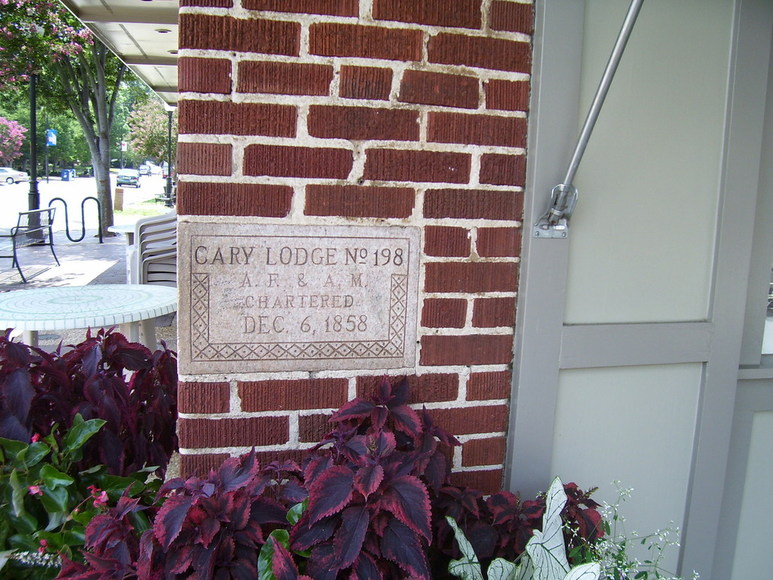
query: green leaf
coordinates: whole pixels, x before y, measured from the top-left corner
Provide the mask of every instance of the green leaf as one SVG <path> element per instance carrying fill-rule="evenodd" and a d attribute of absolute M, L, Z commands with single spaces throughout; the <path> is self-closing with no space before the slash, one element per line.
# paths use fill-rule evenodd
<path fill-rule="evenodd" d="M 17 455 L 24 450 L 30 445 L 22 441 L 8 439 L 4 438 L 0 438 L 0 446 L 9 452 L 13 456 Z"/>
<path fill-rule="evenodd" d="M 32 467 L 36 465 L 50 454 L 51 450 L 49 446 L 42 441 L 38 441 L 29 445 L 24 460 L 28 467 Z"/>
<path fill-rule="evenodd" d="M 86 421 L 77 422 L 77 418 L 81 416 L 76 414 L 76 419 L 73 421 L 73 425 L 64 437 L 64 447 L 67 453 L 71 453 L 78 450 L 92 437 L 99 431 L 106 421 L 101 419 L 93 419 Z"/>
<path fill-rule="evenodd" d="M 450 561 L 448 569 L 449 573 L 465 580 L 483 580 L 483 576 L 479 562 L 472 546 L 453 518 L 449 516 L 445 517 L 454 532 L 460 550 L 462 554 L 462 558 Z"/>
<path fill-rule="evenodd" d="M 11 557 L 11 555 L 17 550 L 6 550 L 4 551 L 0 551 L 0 569 L 1 571 Z"/>
<path fill-rule="evenodd" d="M 306 510 L 308 506 L 308 498 L 302 502 L 298 503 L 290 508 L 287 513 L 287 520 L 291 525 L 295 525 L 299 521 L 303 514 Z"/>
<path fill-rule="evenodd" d="M 12 491 L 11 503 L 12 509 L 12 515 L 19 517 L 25 513 L 24 500 L 28 490 L 20 481 L 18 473 L 16 469 L 13 469 L 10 475 L 9 480 Z"/>
<path fill-rule="evenodd" d="M 134 496 L 142 492 L 146 486 L 133 477 L 127 477 L 111 475 L 107 475 L 99 479 L 100 484 L 98 487 L 107 492 L 111 499 L 116 500 L 123 494 L 125 490 L 129 489 L 129 495 Z"/>
<path fill-rule="evenodd" d="M 40 500 L 48 513 L 49 511 L 49 517 L 52 517 L 54 513 L 59 512 L 69 514 L 69 494 L 67 488 L 59 487 L 55 489 L 42 488 L 43 494 L 40 498 Z"/>
<path fill-rule="evenodd" d="M 48 489 L 55 489 L 61 486 L 66 487 L 73 484 L 75 480 L 69 475 L 62 472 L 49 464 L 44 464 L 40 471 L 40 475 Z"/>

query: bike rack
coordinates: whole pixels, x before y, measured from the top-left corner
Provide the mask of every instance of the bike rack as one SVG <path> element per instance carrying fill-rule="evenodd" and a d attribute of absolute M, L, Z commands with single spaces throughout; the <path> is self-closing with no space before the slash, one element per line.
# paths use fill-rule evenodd
<path fill-rule="evenodd" d="M 92 200 L 97 204 L 98 214 L 98 230 L 99 244 L 103 243 L 102 225 L 101 204 L 97 198 L 92 196 L 88 196 L 83 199 L 81 203 L 82 232 L 80 237 L 75 239 L 71 236 L 69 228 L 69 220 L 67 203 L 62 197 L 57 197 L 50 200 L 49 207 L 51 207 L 56 201 L 60 201 L 64 206 L 64 211 L 65 229 L 66 235 L 71 242 L 79 242 L 83 240 L 86 234 L 85 219 L 85 204 L 88 200 Z"/>

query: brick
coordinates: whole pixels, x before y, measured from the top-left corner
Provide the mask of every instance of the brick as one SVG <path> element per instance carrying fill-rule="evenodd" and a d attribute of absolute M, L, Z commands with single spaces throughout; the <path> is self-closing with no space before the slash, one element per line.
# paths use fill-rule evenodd
<path fill-rule="evenodd" d="M 502 117 L 444 112 L 429 112 L 428 117 L 428 140 L 432 142 L 490 145 L 510 147 L 525 147 L 526 141 L 526 119 L 517 117 Z"/>
<path fill-rule="evenodd" d="M 514 228 L 479 228 L 477 231 L 476 248 L 478 255 L 482 257 L 516 257 L 520 255 L 521 241 L 522 230 Z"/>
<path fill-rule="evenodd" d="M 488 470 L 457 472 L 451 473 L 451 482 L 453 485 L 475 489 L 479 490 L 485 494 L 493 494 L 501 491 L 503 482 L 503 469 L 497 469 L 495 470 Z"/>
<path fill-rule="evenodd" d="M 500 465 L 504 463 L 506 448 L 506 439 L 503 437 L 493 437 L 485 439 L 475 439 L 467 441 L 463 446 L 462 453 L 462 465 L 465 467 L 473 466 Z"/>
<path fill-rule="evenodd" d="M 230 94 L 232 85 L 231 75 L 232 71 L 231 61 L 225 59 L 207 58 L 179 57 L 178 62 L 179 91 L 184 92 L 214 93 L 221 94 Z"/>
<path fill-rule="evenodd" d="M 315 23 L 310 26 L 309 53 L 325 56 L 371 58 L 378 59 L 404 61 L 419 61 L 421 57 L 423 34 L 420 30 L 394 29 L 351 24 L 329 23 Z"/>
<path fill-rule="evenodd" d="M 434 63 L 467 66 L 488 69 L 524 73 L 530 73 L 531 48 L 530 43 L 489 37 L 474 37 L 449 33 L 440 33 L 430 39 L 428 47 L 428 54 L 429 62 Z"/>
<path fill-rule="evenodd" d="M 472 373 L 469 378 L 467 384 L 467 400 L 484 400 L 507 399 L 510 397 L 512 376 L 510 371 L 492 371 L 488 372 Z"/>
<path fill-rule="evenodd" d="M 239 63 L 237 91 L 244 93 L 253 93 L 299 95 L 328 95 L 333 77 L 333 66 L 320 64 L 260 61 L 244 61 Z"/>
<path fill-rule="evenodd" d="M 503 432 L 507 430 L 508 414 L 508 406 L 502 405 L 459 407 L 432 410 L 433 422 L 455 435 L 462 435 L 484 433 Z"/>
<path fill-rule="evenodd" d="M 255 19 L 241 19 L 228 16 L 216 16 L 204 14 L 179 14 L 179 49 L 221 50 L 252 53 L 275 54 L 298 57 L 300 45 L 300 24 L 296 22 Z"/>
<path fill-rule="evenodd" d="M 310 14 L 321 14 L 335 16 L 358 16 L 359 13 L 358 0 L 242 0 L 242 6 L 244 9 Z"/>
<path fill-rule="evenodd" d="M 346 149 L 302 147 L 263 145 L 252 145 L 245 148 L 244 159 L 244 171 L 245 175 L 262 176 L 281 176 L 307 178 L 321 178 L 346 179 L 352 167 L 353 161 L 352 151 Z"/>
<path fill-rule="evenodd" d="M 231 145 L 223 144 L 197 143 L 178 143 L 177 148 L 178 170 L 180 174 L 209 175 L 221 175 L 230 176 L 232 172 L 232 150 Z"/>
<path fill-rule="evenodd" d="M 229 454 L 188 454 L 180 455 L 180 477 L 187 478 L 191 476 L 205 477 L 211 470 L 219 468 L 225 460 L 229 458 Z"/>
<path fill-rule="evenodd" d="M 239 216 L 285 217 L 289 214 L 292 202 L 293 187 L 267 184 L 189 182 L 185 181 L 178 184 L 178 193 L 177 210 L 179 215 L 216 215 Z"/>
<path fill-rule="evenodd" d="M 391 69 L 375 67 L 341 66 L 339 78 L 339 96 L 343 98 L 378 100 L 389 100 L 391 91 L 392 75 Z"/>
<path fill-rule="evenodd" d="M 296 133 L 296 107 L 289 105 L 283 105 L 256 103 L 238 103 L 192 100 L 182 100 L 179 107 L 179 134 L 221 134 L 244 135 L 262 135 L 276 137 L 294 137 Z"/>
<path fill-rule="evenodd" d="M 304 379 L 302 380 L 276 380 L 239 382 L 238 387 L 242 405 L 242 410 L 247 412 L 297 410 L 302 410 L 324 408 L 337 408 L 346 403 L 348 392 L 348 379 Z"/>
<path fill-rule="evenodd" d="M 455 27 L 479 29 L 481 24 L 480 0 L 454 0 L 452 9 L 449 5 L 448 0 L 424 0 L 420 1 L 412 0 L 374 0 L 373 11 L 373 19 L 394 21 L 448 27 Z"/>
<path fill-rule="evenodd" d="M 211 383 L 199 382 L 179 382 L 178 387 L 177 401 L 179 413 L 227 413 L 230 409 L 230 388 L 228 383 L 224 382 Z"/>
<path fill-rule="evenodd" d="M 364 173 L 364 179 L 391 181 L 438 182 L 462 184 L 469 182 L 471 158 L 469 154 L 463 153 L 386 149 L 372 149 L 367 151 L 367 155 Z"/>
<path fill-rule="evenodd" d="M 489 24 L 493 30 L 516 32 L 527 34 L 532 34 L 534 29 L 534 21 L 533 4 L 528 4 L 495 0 L 491 6 Z"/>
<path fill-rule="evenodd" d="M 308 121 L 308 131 L 310 136 L 322 138 L 336 138 L 360 141 L 367 140 L 382 140 L 417 141 L 419 137 L 419 111 L 405 109 L 312 105 L 309 110 Z"/>
<path fill-rule="evenodd" d="M 427 226 L 425 229 L 425 236 L 424 251 L 426 255 L 431 256 L 454 257 L 466 257 L 470 256 L 471 245 L 469 229 L 444 226 Z"/>
<path fill-rule="evenodd" d="M 464 190 L 458 189 L 441 189 L 439 190 L 429 190 L 425 193 L 423 210 L 425 218 L 489 219 L 494 220 L 518 220 L 523 215 L 522 196 L 509 191 Z"/>
<path fill-rule="evenodd" d="M 329 420 L 332 414 L 316 414 L 312 415 L 303 415 L 299 417 L 299 442 L 312 443 L 321 441 L 327 433 L 333 429 L 334 425 Z"/>
<path fill-rule="evenodd" d="M 399 97 L 400 102 L 477 109 L 479 102 L 479 80 L 475 77 L 436 73 L 424 71 L 406 70 L 402 78 Z"/>
<path fill-rule="evenodd" d="M 289 419 L 285 416 L 213 419 L 178 419 L 178 435 L 181 448 L 257 446 L 282 444 L 288 442 L 289 432 Z"/>
<path fill-rule="evenodd" d="M 469 293 L 484 292 L 514 292 L 517 287 L 517 264 L 508 262 L 432 262 L 426 264 L 425 283 L 425 292 L 465 292 Z"/>
<path fill-rule="evenodd" d="M 421 364 L 430 366 L 455 365 L 511 364 L 513 356 L 512 350 L 513 336 L 509 335 L 478 335 L 446 336 L 442 335 L 422 336 L 421 341 Z"/>
<path fill-rule="evenodd" d="M 527 81 L 508 81 L 495 79 L 488 81 L 485 85 L 485 102 L 488 109 L 512 111 L 529 111 L 530 83 Z"/>
<path fill-rule="evenodd" d="M 292 449 L 287 449 L 271 451 L 256 451 L 256 458 L 261 466 L 265 466 L 273 462 L 284 463 L 290 461 L 300 465 L 307 454 L 306 450 Z"/>
<path fill-rule="evenodd" d="M 458 397 L 459 376 L 453 373 L 430 373 L 421 375 L 411 375 L 406 377 L 410 386 L 410 393 L 409 404 L 419 404 L 431 402 L 453 401 Z M 368 399 L 372 396 L 384 377 L 378 376 L 357 377 L 357 396 Z M 401 381 L 404 377 L 385 377 L 392 382 Z"/>
<path fill-rule="evenodd" d="M 523 187 L 525 183 L 526 163 L 526 155 L 483 154 L 481 157 L 479 180 L 481 184 L 503 185 L 518 186 Z"/>
<path fill-rule="evenodd" d="M 408 188 L 331 185 L 308 185 L 306 192 L 306 200 L 305 215 L 356 217 L 395 218 L 406 218 L 411 216 L 415 202 L 415 190 Z"/>
<path fill-rule="evenodd" d="M 479 298 L 474 300 L 472 322 L 474 327 L 479 328 L 508 327 L 515 327 L 515 297 L 499 297 L 497 298 Z"/>
<path fill-rule="evenodd" d="M 467 300 L 463 299 L 437 299 L 433 298 L 424 300 L 421 319 L 421 325 L 430 328 L 463 328 L 466 320 Z"/>

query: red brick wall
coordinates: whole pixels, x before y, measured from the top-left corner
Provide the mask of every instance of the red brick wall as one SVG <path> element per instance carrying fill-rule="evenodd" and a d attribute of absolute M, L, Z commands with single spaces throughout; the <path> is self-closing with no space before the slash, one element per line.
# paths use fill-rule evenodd
<path fill-rule="evenodd" d="M 465 442 L 454 454 L 455 479 L 491 491 L 500 487 L 505 454 L 520 249 L 533 7 L 527 0 L 180 0 L 179 215 L 253 216 L 297 224 L 413 225 L 422 228 L 423 244 L 418 323 L 417 367 L 389 374 L 411 376 L 414 404 L 426 406 L 441 424 Z M 384 371 L 263 373 L 214 378 L 189 374 L 181 367 L 179 430 L 183 473 L 204 469 L 254 445 L 265 459 L 278 454 L 296 457 L 326 432 L 328 415 L 350 398 L 367 392 Z"/>

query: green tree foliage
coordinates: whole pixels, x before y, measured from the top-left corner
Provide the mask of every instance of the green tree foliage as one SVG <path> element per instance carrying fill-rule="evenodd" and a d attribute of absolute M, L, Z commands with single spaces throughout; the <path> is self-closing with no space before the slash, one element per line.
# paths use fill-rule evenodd
<path fill-rule="evenodd" d="M 127 122 L 129 129 L 129 140 L 132 150 L 143 159 L 151 159 L 158 162 L 166 160 L 167 156 L 168 134 L 168 114 L 159 100 L 152 98 L 148 98 L 143 102 L 138 104 L 129 115 Z M 176 119 L 173 119 L 172 134 L 172 144 L 177 140 Z"/>
<path fill-rule="evenodd" d="M 0 87 L 27 81 L 33 75 L 39 76 L 41 91 L 48 92 L 67 105 L 80 125 L 88 145 L 97 186 L 97 195 L 101 203 L 102 225 L 105 230 L 113 224 L 112 196 L 109 175 L 111 157 L 110 152 L 110 130 L 114 120 L 117 94 L 126 70 L 125 65 L 114 55 L 59 3 L 51 0 L 0 0 L 0 63 Z"/>
<path fill-rule="evenodd" d="M 10 165 L 13 160 L 20 156 L 25 132 L 28 130 L 15 121 L 9 120 L 0 116 L 0 165 L 6 166 Z"/>

